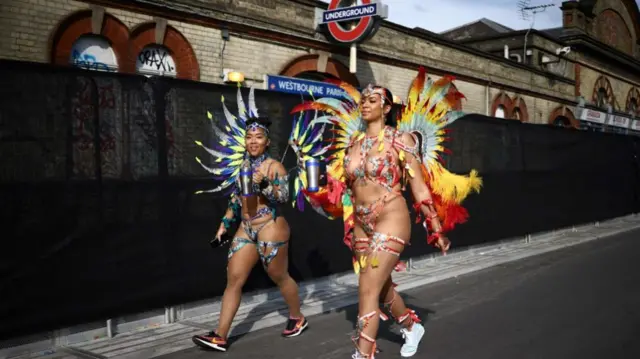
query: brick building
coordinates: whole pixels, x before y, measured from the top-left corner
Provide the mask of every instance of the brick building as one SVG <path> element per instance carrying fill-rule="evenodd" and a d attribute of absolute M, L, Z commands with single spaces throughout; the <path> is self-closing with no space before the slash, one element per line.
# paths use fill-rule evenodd
<path fill-rule="evenodd" d="M 562 6 L 563 27 L 545 30 L 517 31 L 485 19 L 439 34 L 419 28 L 411 29 L 385 21 L 374 37 L 359 48 L 357 74 L 350 74 L 348 67 L 348 49 L 333 44 L 314 28 L 315 8 L 327 8 L 325 3 L 313 0 L 210 0 L 205 2 L 192 0 L 13 0 L 0 3 L 0 26 L 6 35 L 0 39 L 0 56 L 11 59 L 77 66 L 98 70 L 171 76 L 221 84 L 230 70 L 244 73 L 246 85 L 263 83 L 266 74 L 310 79 L 339 78 L 359 86 L 372 82 L 387 86 L 396 94 L 404 96 L 418 66 L 424 65 L 432 75 L 452 74 L 457 78 L 455 86 L 468 97 L 460 104 L 465 111 L 541 124 L 550 124 L 626 132 L 640 130 L 640 123 L 632 119 L 639 114 L 640 88 L 640 13 L 634 0 L 565 1 Z M 560 49 L 571 47 L 569 54 Z"/>

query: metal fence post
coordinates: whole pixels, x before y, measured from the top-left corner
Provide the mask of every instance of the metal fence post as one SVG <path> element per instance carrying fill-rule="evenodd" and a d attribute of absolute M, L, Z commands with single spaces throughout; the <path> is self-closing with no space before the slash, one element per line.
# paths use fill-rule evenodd
<path fill-rule="evenodd" d="M 114 334 L 113 331 L 113 326 L 112 319 L 107 319 L 106 324 L 107 334 L 108 338 L 113 338 Z"/>

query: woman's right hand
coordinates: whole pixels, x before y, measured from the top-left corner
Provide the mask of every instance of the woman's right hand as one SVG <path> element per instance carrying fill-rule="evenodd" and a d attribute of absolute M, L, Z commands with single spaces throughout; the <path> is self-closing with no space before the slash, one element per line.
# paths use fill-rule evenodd
<path fill-rule="evenodd" d="M 216 236 L 215 238 L 219 241 L 221 241 L 221 237 L 227 232 L 227 230 L 224 225 L 224 223 L 222 223 L 219 228 L 216 234 Z"/>

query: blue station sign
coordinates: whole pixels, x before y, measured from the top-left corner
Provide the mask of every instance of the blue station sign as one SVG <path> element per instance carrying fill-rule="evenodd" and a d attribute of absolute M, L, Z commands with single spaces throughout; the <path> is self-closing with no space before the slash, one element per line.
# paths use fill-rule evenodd
<path fill-rule="evenodd" d="M 316 98 L 327 97 L 340 98 L 345 96 L 345 91 L 336 85 L 330 83 L 280 76 L 270 75 L 266 75 L 265 83 L 267 90 L 293 94 L 299 94 L 305 96 L 309 96 L 311 95 Z"/>

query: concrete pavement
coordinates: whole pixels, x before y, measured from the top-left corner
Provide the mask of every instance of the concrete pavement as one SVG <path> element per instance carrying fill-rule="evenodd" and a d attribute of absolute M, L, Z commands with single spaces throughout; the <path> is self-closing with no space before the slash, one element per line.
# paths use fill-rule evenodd
<path fill-rule="evenodd" d="M 0 343 L 0 358 L 143 358 L 163 357 L 168 354 L 170 358 L 215 356 L 275 358 L 322 357 L 342 357 L 351 350 L 348 337 L 352 331 L 352 320 L 357 316 L 352 306 L 357 302 L 357 279 L 353 273 L 345 273 L 315 281 L 301 283 L 300 289 L 303 302 L 303 312 L 311 319 L 311 328 L 303 337 L 282 341 L 278 334 L 286 319 L 285 306 L 277 290 L 245 294 L 231 333 L 236 343 L 228 354 L 202 352 L 194 349 L 190 339 L 192 335 L 208 330 L 215 326 L 219 314 L 220 298 L 196 303 L 190 303 L 167 310 L 160 317 L 155 312 L 113 320 L 113 338 L 106 338 L 105 328 L 64 330 L 48 335 L 35 336 L 36 340 L 25 338 L 9 343 Z M 433 289 L 443 285 L 450 285 L 451 280 L 468 280 L 466 275 L 489 268 L 493 271 L 505 265 L 518 269 L 518 260 L 553 252 L 587 243 L 594 243 L 597 250 L 602 245 L 618 242 L 620 237 L 637 237 L 640 226 L 640 216 L 629 216 L 614 220 L 519 238 L 477 247 L 458 249 L 446 256 L 434 255 L 412 261 L 409 271 L 394 275 L 399 291 L 410 296 L 408 300 L 423 316 L 431 311 L 436 313 L 428 320 L 426 341 L 437 340 L 433 335 L 443 331 L 431 328 L 442 313 L 463 311 L 466 305 L 476 306 L 504 292 L 512 292 L 509 285 L 490 287 L 482 291 L 483 285 L 499 280 L 491 277 L 478 281 L 476 285 L 460 286 L 448 294 Z M 398 336 L 387 336 L 383 330 L 380 342 L 385 357 L 398 357 Z M 460 341 L 469 336 L 481 336 L 487 329 L 481 328 L 482 333 L 453 330 L 450 337 L 443 337 L 441 341 L 460 349 Z M 509 345 L 502 337 L 514 329 L 505 325 L 491 340 Z M 532 276 L 536 271 L 532 269 L 512 278 L 511 286 L 517 289 L 518 281 Z M 475 312 L 471 317 L 458 319 L 458 325 L 467 327 L 466 321 L 474 322 L 474 315 L 482 318 L 482 311 Z M 310 348 L 299 355 L 291 348 L 297 344 Z M 544 309 L 527 320 L 535 320 L 548 310 Z M 492 322 L 499 312 L 492 312 L 485 320 Z M 261 336 L 267 339 L 263 341 L 249 341 Z M 475 354 L 476 342 L 468 345 Z M 630 247 L 628 255 L 638 253 Z M 276 349 L 266 351 L 265 346 Z M 598 332 L 599 327 L 589 329 Z M 327 344 L 321 348 L 315 344 Z M 256 352 L 245 352 L 253 348 Z M 537 296 L 534 290 L 530 295 Z"/>
<path fill-rule="evenodd" d="M 407 291 L 403 295 L 411 306 L 427 319 L 426 326 L 427 332 L 416 358 L 506 359 L 519 358 L 569 359 L 640 358 L 640 281 L 640 229 L 602 241 L 595 241 L 519 261 L 499 265 L 482 271 Z M 279 337 L 280 327 L 269 328 L 235 338 L 229 353 L 213 353 L 194 348 L 159 357 L 165 359 L 244 358 L 318 358 L 326 359 L 349 358 L 353 348 L 349 341 L 357 311 L 354 305 L 335 312 L 310 318 L 310 329 L 298 338 L 284 339 Z M 379 344 L 382 350 L 379 358 L 400 358 L 399 351 L 402 340 L 394 326 L 381 329 Z"/>

